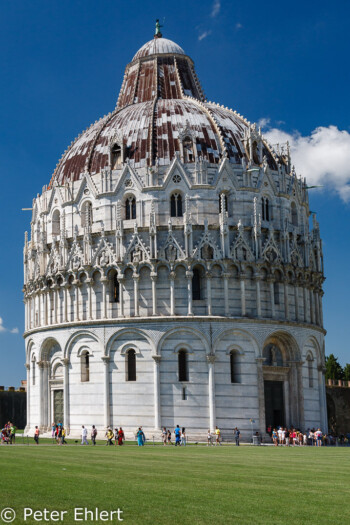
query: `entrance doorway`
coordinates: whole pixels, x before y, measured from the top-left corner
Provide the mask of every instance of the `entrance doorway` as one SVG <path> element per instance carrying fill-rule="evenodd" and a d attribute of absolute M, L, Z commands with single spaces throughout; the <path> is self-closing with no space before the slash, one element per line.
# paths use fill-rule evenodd
<path fill-rule="evenodd" d="M 64 409 L 63 404 L 63 390 L 53 390 L 53 410 L 54 422 L 57 424 L 60 420 L 63 424 Z"/>
<path fill-rule="evenodd" d="M 270 426 L 273 428 L 276 428 L 280 426 L 285 427 L 284 399 L 283 392 L 283 381 L 271 381 L 265 380 L 264 383 L 265 407 L 265 412 L 266 428 Z"/>

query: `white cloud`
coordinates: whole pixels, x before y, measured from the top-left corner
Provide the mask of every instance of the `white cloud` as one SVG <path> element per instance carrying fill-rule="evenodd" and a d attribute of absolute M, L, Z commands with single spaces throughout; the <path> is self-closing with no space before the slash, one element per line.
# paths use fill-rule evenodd
<path fill-rule="evenodd" d="M 237 31 L 238 30 L 240 29 L 243 28 L 243 25 L 240 23 L 236 23 L 235 27 Z"/>
<path fill-rule="evenodd" d="M 19 332 L 18 328 L 14 328 L 10 330 L 5 327 L 3 323 L 3 320 L 0 316 L 0 333 L 3 332 L 9 332 L 14 334 L 18 334 Z"/>
<path fill-rule="evenodd" d="M 198 36 L 198 40 L 200 41 L 204 39 L 211 34 L 211 30 L 207 30 L 209 31 L 205 31 Z"/>
<path fill-rule="evenodd" d="M 288 133 L 276 128 L 267 129 L 269 130 L 263 134 L 272 145 L 289 141 L 291 152 L 292 164 L 295 165 L 297 174 L 307 178 L 308 185 L 323 185 L 324 189 L 334 191 L 346 202 L 350 202 L 350 132 L 343 130 L 339 130 L 336 126 L 332 125 L 327 127 L 320 126 L 313 130 L 311 134 L 307 136 L 303 136 L 298 132 Z"/>
<path fill-rule="evenodd" d="M 221 4 L 220 0 L 215 0 L 212 7 L 211 17 L 216 17 L 219 13 L 221 8 Z"/>
<path fill-rule="evenodd" d="M 267 128 L 269 126 L 270 122 L 270 118 L 260 118 L 257 123 L 258 127 L 265 128 Z"/>

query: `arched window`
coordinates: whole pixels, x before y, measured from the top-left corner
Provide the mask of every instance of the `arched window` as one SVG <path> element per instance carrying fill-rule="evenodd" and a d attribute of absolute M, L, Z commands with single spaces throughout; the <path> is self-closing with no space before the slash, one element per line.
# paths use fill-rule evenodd
<path fill-rule="evenodd" d="M 122 153 L 121 146 L 118 144 L 114 144 L 111 150 L 111 160 L 112 170 L 116 169 L 120 167 L 122 163 Z"/>
<path fill-rule="evenodd" d="M 134 349 L 130 349 L 127 353 L 127 371 L 126 377 L 127 375 L 127 381 L 136 381 L 136 353 Z"/>
<path fill-rule="evenodd" d="M 118 278 L 118 274 L 116 272 L 113 278 L 113 302 L 119 303 L 120 297 L 119 292 L 120 290 Z"/>
<path fill-rule="evenodd" d="M 32 361 L 32 385 L 35 386 L 36 378 L 36 363 L 35 356 Z"/>
<path fill-rule="evenodd" d="M 239 356 L 238 352 L 234 350 L 230 352 L 230 367 L 231 383 L 239 383 L 239 369 L 238 356 Z"/>
<path fill-rule="evenodd" d="M 274 292 L 274 303 L 275 305 L 279 305 L 280 303 L 279 286 L 279 282 L 275 281 L 274 282 L 273 286 Z"/>
<path fill-rule="evenodd" d="M 60 233 L 60 214 L 59 210 L 55 210 L 52 217 L 52 235 L 59 235 Z"/>
<path fill-rule="evenodd" d="M 201 281 L 200 270 L 196 267 L 193 271 L 192 284 L 192 299 L 195 300 L 200 300 L 201 298 Z"/>
<path fill-rule="evenodd" d="M 280 350 L 276 345 L 272 344 L 269 344 L 264 347 L 263 352 L 263 358 L 265 358 L 264 362 L 262 363 L 266 366 L 283 366 L 283 359 L 282 354 Z"/>
<path fill-rule="evenodd" d="M 182 198 L 181 194 L 177 193 L 175 193 L 171 195 L 170 203 L 171 213 L 171 217 L 181 217 L 183 216 L 182 205 Z"/>
<path fill-rule="evenodd" d="M 311 356 L 309 355 L 307 358 L 308 374 L 309 388 L 313 388 L 313 361 Z"/>
<path fill-rule="evenodd" d="M 189 163 L 194 162 L 194 152 L 193 141 L 190 137 L 186 137 L 183 141 L 184 163 L 185 162 Z"/>
<path fill-rule="evenodd" d="M 182 349 L 178 351 L 178 369 L 179 381 L 181 382 L 185 382 L 189 381 L 188 372 L 188 363 L 187 354 L 186 350 Z"/>
<path fill-rule="evenodd" d="M 88 351 L 83 351 L 80 358 L 81 362 L 81 382 L 89 382 L 90 378 L 90 371 L 89 360 L 90 356 Z"/>
<path fill-rule="evenodd" d="M 87 201 L 85 202 L 84 202 L 82 207 L 81 210 L 81 223 L 82 227 L 84 227 L 91 226 L 93 222 L 93 215 L 92 206 L 91 202 Z"/>
<path fill-rule="evenodd" d="M 219 213 L 222 213 L 222 201 L 224 201 L 225 211 L 228 212 L 228 202 L 227 195 L 225 193 L 221 193 L 219 197 Z"/>
<path fill-rule="evenodd" d="M 262 197 L 261 201 L 262 209 L 262 220 L 267 221 L 271 220 L 270 219 L 271 214 L 270 213 L 270 206 L 269 201 L 267 197 Z"/>
<path fill-rule="evenodd" d="M 291 208 L 291 217 L 292 223 L 294 226 L 298 226 L 298 216 L 296 204 L 293 202 L 292 201 Z"/>
<path fill-rule="evenodd" d="M 129 196 L 126 200 L 125 205 L 126 209 L 125 210 L 125 219 L 128 220 L 136 219 L 136 201 L 134 197 L 133 196 Z"/>

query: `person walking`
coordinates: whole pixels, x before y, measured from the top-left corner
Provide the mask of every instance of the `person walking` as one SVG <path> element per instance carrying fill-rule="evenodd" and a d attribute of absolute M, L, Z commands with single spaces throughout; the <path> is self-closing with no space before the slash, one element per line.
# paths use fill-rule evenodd
<path fill-rule="evenodd" d="M 35 426 L 34 436 L 34 440 L 37 445 L 39 444 L 39 436 L 40 432 L 38 426 Z"/>
<path fill-rule="evenodd" d="M 106 446 L 111 445 L 109 446 L 113 446 L 113 442 L 112 442 L 114 435 L 114 434 L 111 428 L 109 426 L 106 433 L 107 443 L 106 441 Z"/>
<path fill-rule="evenodd" d="M 181 446 L 186 446 L 186 436 L 185 427 L 183 427 L 181 433 Z"/>
<path fill-rule="evenodd" d="M 179 425 L 177 425 L 174 431 L 175 437 L 175 446 L 179 445 L 180 447 L 181 443 L 181 431 Z"/>
<path fill-rule="evenodd" d="M 63 426 L 62 428 L 61 433 L 61 439 L 62 445 L 67 444 L 67 442 L 65 438 L 66 436 L 66 430 Z"/>
<path fill-rule="evenodd" d="M 143 438 L 144 434 L 140 426 L 137 432 L 137 436 L 138 446 L 143 446 L 144 444 L 144 440 Z"/>
<path fill-rule="evenodd" d="M 55 438 L 56 424 L 53 422 L 51 426 L 52 432 L 52 439 L 54 439 Z"/>
<path fill-rule="evenodd" d="M 121 446 L 122 446 L 124 441 L 125 437 L 122 427 L 120 427 L 118 433 L 118 445 Z"/>
<path fill-rule="evenodd" d="M 220 441 L 221 434 L 220 430 L 217 425 L 215 431 L 216 441 L 215 446 L 219 445 L 217 444 L 221 445 L 221 439 Z"/>
<path fill-rule="evenodd" d="M 95 446 L 96 444 L 97 430 L 95 426 L 96 425 L 92 425 L 91 436 L 91 440 L 93 445 Z"/>
<path fill-rule="evenodd" d="M 168 430 L 167 435 L 168 444 L 172 445 L 171 436 L 171 432 L 172 431 Z"/>
<path fill-rule="evenodd" d="M 234 430 L 234 435 L 236 446 L 238 446 L 241 444 L 239 443 L 240 437 L 240 432 L 238 428 L 236 426 Z"/>
<path fill-rule="evenodd" d="M 274 445 L 277 446 L 278 446 L 278 434 L 275 428 L 274 428 L 272 433 L 272 437 Z"/>
<path fill-rule="evenodd" d="M 89 444 L 87 438 L 88 433 L 87 430 L 83 424 L 81 434 L 82 441 L 81 444 L 82 445 L 86 444 L 87 445 Z"/>
<path fill-rule="evenodd" d="M 167 432 L 166 427 L 163 427 L 162 434 L 163 445 L 166 446 L 167 444 Z"/>
<path fill-rule="evenodd" d="M 207 446 L 210 446 L 208 445 L 214 446 L 212 439 L 212 436 L 210 431 L 208 428 L 207 439 Z"/>
<path fill-rule="evenodd" d="M 15 444 L 16 430 L 17 430 L 16 426 L 12 423 L 10 430 L 10 444 Z"/>

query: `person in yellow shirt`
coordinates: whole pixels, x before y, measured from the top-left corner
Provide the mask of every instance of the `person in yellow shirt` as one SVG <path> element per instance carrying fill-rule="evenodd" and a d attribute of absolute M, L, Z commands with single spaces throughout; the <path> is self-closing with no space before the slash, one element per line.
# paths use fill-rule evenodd
<path fill-rule="evenodd" d="M 221 434 L 220 430 L 217 425 L 215 429 L 215 431 L 216 441 L 215 446 L 219 445 L 217 444 L 221 445 L 221 441 L 220 440 Z"/>

